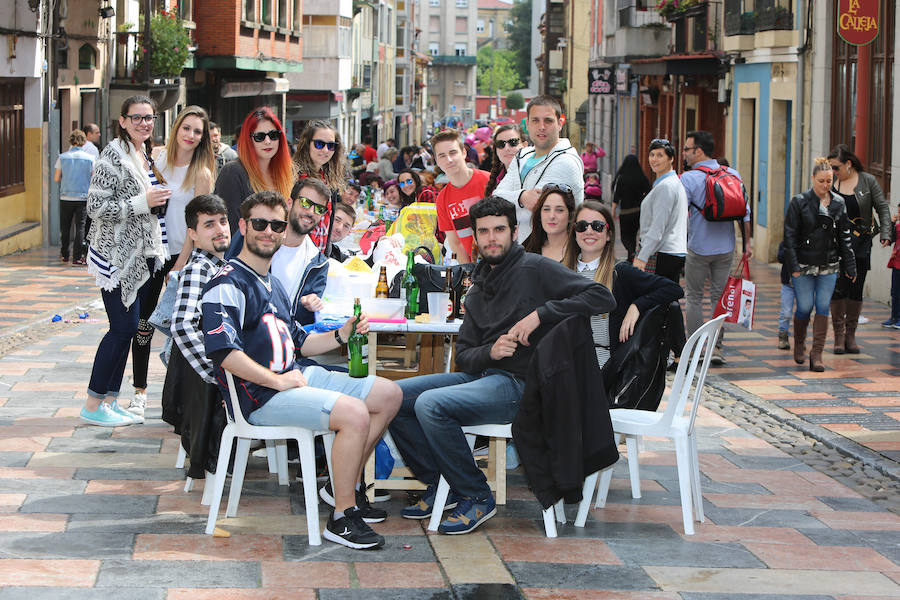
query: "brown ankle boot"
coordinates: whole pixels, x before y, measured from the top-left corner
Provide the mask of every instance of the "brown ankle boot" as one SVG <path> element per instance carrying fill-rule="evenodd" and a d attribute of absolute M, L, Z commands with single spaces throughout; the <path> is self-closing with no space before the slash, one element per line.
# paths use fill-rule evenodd
<path fill-rule="evenodd" d="M 825 369 L 822 359 L 822 355 L 824 348 L 828 330 L 828 317 L 825 315 L 816 315 L 813 319 L 813 340 L 809 358 L 810 371 L 819 372 L 823 372 Z"/>
<path fill-rule="evenodd" d="M 847 302 L 845 298 L 836 300 L 832 299 L 830 303 L 830 310 L 834 333 L 834 346 L 833 350 L 834 354 L 845 354 L 845 335 Z"/>
<path fill-rule="evenodd" d="M 855 336 L 857 328 L 859 315 L 860 315 L 862 306 L 862 301 L 846 300 L 846 318 L 845 329 L 846 333 L 845 342 L 845 348 L 847 353 L 854 354 L 858 354 L 862 351 L 856 342 Z"/>
<path fill-rule="evenodd" d="M 802 365 L 805 361 L 805 341 L 807 330 L 809 323 L 809 319 L 801 320 L 795 317 L 794 320 L 794 345 L 793 356 L 796 363 Z"/>

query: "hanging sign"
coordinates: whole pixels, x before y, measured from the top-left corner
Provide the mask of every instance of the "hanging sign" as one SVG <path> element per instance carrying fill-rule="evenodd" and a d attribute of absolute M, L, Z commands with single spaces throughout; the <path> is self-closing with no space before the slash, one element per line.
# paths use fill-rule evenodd
<path fill-rule="evenodd" d="M 592 95 L 607 95 L 613 93 L 613 72 L 611 68 L 607 67 L 592 67 L 588 69 L 589 83 L 588 93 Z"/>
<path fill-rule="evenodd" d="M 873 42 L 877 37 L 879 32 L 880 10 L 880 0 L 839 0 L 837 23 L 838 34 L 846 43 L 857 46 L 864 46 Z"/>

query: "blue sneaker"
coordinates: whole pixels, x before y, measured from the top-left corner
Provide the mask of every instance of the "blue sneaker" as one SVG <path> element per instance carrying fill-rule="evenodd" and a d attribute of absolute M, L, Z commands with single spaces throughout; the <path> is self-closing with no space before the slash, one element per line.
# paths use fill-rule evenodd
<path fill-rule="evenodd" d="M 445 521 L 440 524 L 438 531 L 447 534 L 465 534 L 474 530 L 480 525 L 496 514 L 495 499 L 491 496 L 484 500 L 479 500 L 468 498 L 461 500 L 456 508 Z"/>
<path fill-rule="evenodd" d="M 115 427 L 129 425 L 133 423 L 132 419 L 123 417 L 114 411 L 108 404 L 101 402 L 96 410 L 90 412 L 84 406 L 80 412 L 80 419 L 88 424 L 105 427 Z"/>
<path fill-rule="evenodd" d="M 118 405 L 117 400 L 114 399 L 109 405 L 113 412 L 114 412 L 125 419 L 128 419 L 132 421 L 132 423 L 144 423 L 144 417 L 140 415 L 135 414 L 125 409 Z"/>
<path fill-rule="evenodd" d="M 425 491 L 420 498 L 417 503 L 403 508 L 401 514 L 403 518 L 418 520 L 426 519 L 431 517 L 437 489 L 437 485 L 431 484 Z M 458 497 L 451 490 L 444 508 L 445 511 L 456 507 L 458 503 Z"/>
<path fill-rule="evenodd" d="M 882 327 L 887 328 L 896 328 L 898 321 L 890 318 L 889 319 L 881 323 Z"/>

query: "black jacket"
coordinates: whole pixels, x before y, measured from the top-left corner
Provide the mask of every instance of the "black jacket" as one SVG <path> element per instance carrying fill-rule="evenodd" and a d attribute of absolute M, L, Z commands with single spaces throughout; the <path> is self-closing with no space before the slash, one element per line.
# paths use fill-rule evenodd
<path fill-rule="evenodd" d="M 525 377 L 535 347 L 548 330 L 568 316 L 577 314 L 588 316 L 612 311 L 615 307 L 613 296 L 607 288 L 574 272 L 556 261 L 534 254 L 526 253 L 520 244 L 513 242 L 510 252 L 501 263 L 493 267 L 484 261 L 480 262 L 473 273 L 473 284 L 465 299 L 466 316 L 460 329 L 456 345 L 457 352 L 456 363 L 460 370 L 469 373 L 478 373 L 488 368 L 501 369 L 521 378 Z M 529 336 L 529 345 L 519 345 L 513 356 L 496 361 L 490 357 L 491 347 L 497 339 L 535 309 L 542 324 Z"/>
<path fill-rule="evenodd" d="M 214 193 L 222 198 L 226 204 L 229 223 L 232 235 L 238 230 L 238 224 L 240 217 L 240 205 L 253 191 L 247 171 L 239 159 L 226 164 L 218 173 Z"/>
<path fill-rule="evenodd" d="M 523 397 L 511 430 L 531 489 L 545 510 L 563 497 L 568 504 L 580 501 L 584 477 L 617 462 L 618 454 L 600 370 L 595 357 L 588 319 L 583 316 L 574 316 L 566 319 L 548 332 L 538 345 L 530 364 Z"/>
<path fill-rule="evenodd" d="M 843 199 L 833 193 L 828 209 L 828 217 L 819 213 L 820 200 L 811 189 L 792 198 L 785 217 L 784 232 L 784 259 L 791 273 L 799 272 L 801 264 L 823 266 L 841 260 L 842 270 L 852 277 L 856 277 L 856 263 L 851 245 L 850 224 Z"/>
<path fill-rule="evenodd" d="M 678 300 L 684 296 L 684 290 L 679 284 L 660 276 L 637 269 L 627 262 L 619 262 L 615 267 L 612 290 L 616 305 L 616 309 L 609 314 L 610 353 L 619 345 L 619 331 L 630 304 L 635 304 L 642 315 L 655 306 L 667 305 Z"/>

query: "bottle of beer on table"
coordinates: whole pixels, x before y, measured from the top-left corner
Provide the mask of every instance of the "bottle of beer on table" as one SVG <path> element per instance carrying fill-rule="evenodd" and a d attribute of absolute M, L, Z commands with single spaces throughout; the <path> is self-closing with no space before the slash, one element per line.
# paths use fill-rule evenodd
<path fill-rule="evenodd" d="M 380 268 L 380 272 L 378 281 L 375 292 L 375 298 L 389 298 L 389 288 L 387 280 L 386 270 L 386 266 L 382 265 Z"/>
<path fill-rule="evenodd" d="M 446 269 L 446 276 L 444 288 L 444 292 L 449 294 L 450 303 L 451 309 L 447 320 L 452 320 L 457 318 L 458 307 L 457 304 L 458 298 L 453 286 L 452 275 L 452 269 L 448 266 Z"/>
<path fill-rule="evenodd" d="M 406 271 L 401 282 L 401 290 L 402 298 L 406 300 L 405 317 L 408 319 L 414 319 L 419 313 L 419 286 L 416 278 L 413 272 L 414 262 L 414 252 L 409 250 Z"/>
<path fill-rule="evenodd" d="M 477 243 L 473 242 L 471 254 L 471 258 L 470 263 L 477 264 L 479 257 L 479 251 Z"/>
<path fill-rule="evenodd" d="M 368 336 L 358 332 L 356 328 L 361 316 L 361 304 L 359 298 L 355 298 L 354 305 L 354 321 L 351 333 L 347 342 L 349 359 L 349 376 L 359 378 L 368 376 L 369 372 L 368 361 Z"/>
<path fill-rule="evenodd" d="M 458 303 L 457 318 L 464 318 L 465 314 L 465 307 L 464 303 L 466 298 L 467 293 L 472 286 L 472 281 L 468 272 L 465 272 L 463 278 L 461 288 L 458 295 Z"/>

